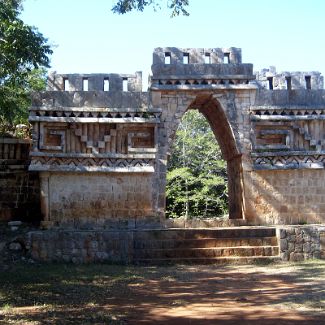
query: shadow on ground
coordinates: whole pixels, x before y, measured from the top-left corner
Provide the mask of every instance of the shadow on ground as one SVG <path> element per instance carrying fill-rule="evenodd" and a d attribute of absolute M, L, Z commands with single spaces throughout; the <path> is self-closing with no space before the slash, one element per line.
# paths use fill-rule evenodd
<path fill-rule="evenodd" d="M 65 265 L 35 265 L 31 266 L 19 265 L 9 271 L 0 272 L 0 324 L 183 324 L 254 324 L 293 324 L 323 324 L 325 313 L 325 261 L 314 261 L 297 264 L 218 266 L 149 266 L 87 265 L 83 266 Z"/>

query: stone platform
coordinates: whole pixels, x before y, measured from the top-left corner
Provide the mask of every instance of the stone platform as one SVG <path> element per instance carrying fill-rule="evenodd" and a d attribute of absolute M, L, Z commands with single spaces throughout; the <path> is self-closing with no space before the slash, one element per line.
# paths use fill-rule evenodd
<path fill-rule="evenodd" d="M 287 260 L 296 261 L 311 258 L 325 258 L 325 228 L 318 225 L 313 226 L 267 227 L 236 227 L 214 228 L 194 228 L 131 230 L 100 230 L 96 231 L 66 230 L 56 230 L 36 231 L 28 233 L 28 245 L 33 259 L 48 262 L 61 262 L 86 263 L 99 262 L 156 264 L 175 263 L 193 263 L 201 264 L 212 263 L 216 264 L 225 263 L 246 263 L 260 261 Z"/>

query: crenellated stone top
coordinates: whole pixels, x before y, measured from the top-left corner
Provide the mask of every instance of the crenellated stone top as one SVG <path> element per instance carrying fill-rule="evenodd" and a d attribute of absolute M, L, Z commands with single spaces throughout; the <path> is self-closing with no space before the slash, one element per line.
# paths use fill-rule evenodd
<path fill-rule="evenodd" d="M 142 72 L 139 71 L 134 74 L 115 74 L 111 73 L 103 74 L 105 73 L 97 74 L 58 74 L 55 72 L 51 73 L 48 78 L 47 90 L 50 91 L 105 91 L 109 92 L 116 91 L 123 91 L 142 92 Z"/>
<path fill-rule="evenodd" d="M 167 47 L 165 48 L 156 48 L 153 54 L 153 59 L 151 85 L 151 90 L 158 89 L 188 89 L 213 88 L 225 88 L 241 85 L 247 85 L 250 81 L 255 79 L 253 72 L 253 64 L 243 64 L 241 57 L 241 49 L 232 47 L 230 48 L 210 48 L 206 49 L 200 48 L 183 48 Z"/>
<path fill-rule="evenodd" d="M 315 71 L 305 72 L 298 71 L 296 72 L 289 72 L 287 71 L 278 73 L 273 66 L 268 69 L 263 69 L 259 72 L 255 72 L 256 76 L 256 82 L 260 88 L 272 90 L 279 90 L 283 89 L 287 90 L 306 89 L 323 89 L 324 85 L 323 77 L 320 72 Z"/>
<path fill-rule="evenodd" d="M 160 64 L 182 65 L 185 64 L 222 64 L 226 63 L 235 64 L 241 64 L 242 60 L 241 49 L 233 47 L 227 48 L 188 48 L 166 47 L 155 48 L 153 55 L 153 65 Z"/>

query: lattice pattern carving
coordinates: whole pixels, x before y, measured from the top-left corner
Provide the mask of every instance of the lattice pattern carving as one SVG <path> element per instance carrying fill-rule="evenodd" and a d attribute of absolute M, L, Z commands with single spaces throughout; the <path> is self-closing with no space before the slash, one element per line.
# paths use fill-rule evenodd
<path fill-rule="evenodd" d="M 82 121 L 95 122 L 110 122 L 112 120 L 118 123 L 129 122 L 154 122 L 159 123 L 159 119 L 161 115 L 161 111 L 122 109 L 122 110 L 107 108 L 94 108 L 64 107 L 32 107 L 30 110 L 30 116 L 29 118 L 31 122 L 36 121 L 49 121 L 49 117 L 54 122 L 64 121 L 75 122 Z"/>
<path fill-rule="evenodd" d="M 53 151 L 65 152 L 66 150 L 66 131 L 63 126 L 50 124 L 50 125 L 45 124 L 41 124 L 40 131 L 40 135 L 39 148 L 40 150 Z"/>
<path fill-rule="evenodd" d="M 185 79 L 159 79 L 158 81 L 158 85 L 171 85 L 175 86 L 180 85 L 190 86 L 205 85 L 210 85 L 214 86 L 219 85 L 232 85 L 249 84 L 250 79 L 248 78 L 226 78 L 228 77 L 222 78 L 217 78 L 213 77 L 215 78 L 203 78 L 189 79 L 191 78 Z"/>
<path fill-rule="evenodd" d="M 73 171 L 81 172 L 86 171 L 113 172 L 154 172 L 154 159 L 132 159 L 110 158 L 75 158 L 53 157 L 34 157 L 32 161 L 30 166 L 30 170 L 40 170 Z"/>
<path fill-rule="evenodd" d="M 156 150 L 156 134 L 161 112 L 157 111 L 122 109 L 118 111 L 117 109 L 97 108 L 58 107 L 49 109 L 43 106 L 32 110 L 30 120 L 34 127 L 32 159 L 30 170 L 73 171 L 99 171 L 110 172 L 114 171 L 133 172 L 153 172 Z"/>
<path fill-rule="evenodd" d="M 279 168 L 323 168 L 323 158 L 325 154 L 325 108 L 315 107 L 309 107 L 305 108 L 297 107 L 253 107 L 251 110 L 253 151 L 252 155 L 254 167 L 258 169 Z"/>
<path fill-rule="evenodd" d="M 253 121 L 270 120 L 287 120 L 314 119 L 312 120 L 319 119 L 325 119 L 325 107 L 295 107 L 263 106 L 259 106 L 257 107 L 251 107 L 251 118 Z"/>
<path fill-rule="evenodd" d="M 304 154 L 300 154 L 296 152 L 297 153 L 292 153 L 285 155 L 286 154 L 280 155 L 260 155 L 252 154 L 253 164 L 255 169 L 286 169 L 309 168 L 315 168 L 317 169 L 325 167 L 324 162 L 325 164 L 325 155 L 323 154 L 320 155 L 308 153 Z"/>

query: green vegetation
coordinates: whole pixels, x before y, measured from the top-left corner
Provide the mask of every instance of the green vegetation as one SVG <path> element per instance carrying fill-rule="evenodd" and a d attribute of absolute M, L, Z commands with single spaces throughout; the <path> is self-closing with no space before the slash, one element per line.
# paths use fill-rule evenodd
<path fill-rule="evenodd" d="M 136 10 L 142 12 L 146 7 L 151 6 L 156 10 L 161 8 L 160 4 L 161 0 L 118 0 L 111 10 L 115 13 L 124 14 Z M 188 11 L 185 9 L 189 4 L 189 0 L 167 0 L 167 6 L 171 11 L 171 17 L 182 15 L 187 16 L 189 15 Z"/>
<path fill-rule="evenodd" d="M 49 67 L 49 55 L 53 52 L 42 34 L 38 32 L 36 28 L 25 24 L 19 17 L 22 10 L 21 0 L 1 0 L 0 3 L 0 134 L 8 133 L 14 133 L 15 125 L 22 123 L 27 123 L 28 113 L 28 108 L 30 105 L 30 92 L 43 90 L 45 86 L 45 68 Z"/>
<path fill-rule="evenodd" d="M 170 158 L 168 163 L 167 186 L 167 208 L 166 212 L 168 217 L 212 217 L 221 216 L 227 213 L 227 182 L 226 163 L 221 156 L 221 152 L 213 133 L 205 117 L 197 111 L 191 110 L 185 114 L 177 131 Z"/>

